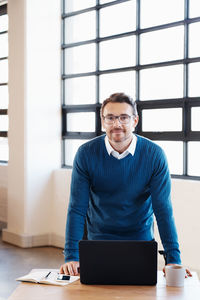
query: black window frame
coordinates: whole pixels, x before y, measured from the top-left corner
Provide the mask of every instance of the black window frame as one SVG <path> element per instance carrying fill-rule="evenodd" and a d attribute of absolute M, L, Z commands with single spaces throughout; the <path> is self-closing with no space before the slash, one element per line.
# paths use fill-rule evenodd
<path fill-rule="evenodd" d="M 7 15 L 7 4 L 2 4 L 4 5 L 0 5 L 0 16 Z M 0 129 L 0 137 L 8 138 L 8 131 L 1 131 Z M 8 115 L 8 109 L 0 109 L 0 116 L 3 115 Z M 8 86 L 8 83 L 6 82 L 0 82 L 0 86 Z M 1 56 L 0 61 L 4 60 L 8 60 L 8 57 L 2 57 Z M 0 31 L 0 35 L 2 34 L 6 34 L 9 32 L 7 31 Z M 6 163 L 9 161 L 0 160 L 0 163 Z"/>
<path fill-rule="evenodd" d="M 172 178 L 176 178 L 200 180 L 200 176 L 188 176 L 188 141 L 200 141 L 200 131 L 191 131 L 191 111 L 192 107 L 200 107 L 200 97 L 188 97 L 188 65 L 191 63 L 200 62 L 200 57 L 189 58 L 188 52 L 189 44 L 189 25 L 196 22 L 200 22 L 200 17 L 189 18 L 189 0 L 184 0 L 184 18 L 183 20 L 155 26 L 141 29 L 140 26 L 140 0 L 136 0 L 136 30 L 106 37 L 100 38 L 99 33 L 100 24 L 99 17 L 99 12 L 102 8 L 129 1 L 125 0 L 114 1 L 100 5 L 98 0 L 96 0 L 96 6 L 81 10 L 65 14 L 65 1 L 63 0 L 62 13 L 62 99 L 62 138 L 63 142 L 62 167 L 72 167 L 65 165 L 65 139 L 88 139 L 93 138 L 102 134 L 101 127 L 100 114 L 99 114 L 101 105 L 99 101 L 99 75 L 111 73 L 136 70 L 136 99 L 140 121 L 136 128 L 136 133 L 152 140 L 167 141 L 183 141 L 183 175 L 170 174 Z M 144 33 L 180 26 L 184 25 L 184 55 L 183 59 L 162 62 L 149 64 L 140 65 L 140 35 Z M 183 94 L 182 98 L 171 99 L 149 100 L 145 101 L 140 99 L 140 71 L 145 69 L 156 68 L 174 65 L 183 65 L 184 74 Z M 111 69 L 103 71 L 99 71 L 99 43 L 103 41 L 132 35 L 136 35 L 136 65 L 118 69 Z M 157 109 L 161 108 L 182 108 L 182 131 L 164 132 L 146 132 L 142 130 L 142 109 Z M 65 49 L 75 46 L 83 45 L 95 42 L 96 46 L 96 71 L 87 73 L 65 75 Z M 65 79 L 69 78 L 73 78 L 91 75 L 96 75 L 96 103 L 85 105 L 65 105 Z M 67 44 L 64 43 L 65 37 L 65 18 L 96 10 L 96 39 Z M 69 132 L 66 125 L 67 113 L 80 112 L 88 112 L 90 111 L 95 112 L 96 116 L 95 133 L 73 132 Z"/>

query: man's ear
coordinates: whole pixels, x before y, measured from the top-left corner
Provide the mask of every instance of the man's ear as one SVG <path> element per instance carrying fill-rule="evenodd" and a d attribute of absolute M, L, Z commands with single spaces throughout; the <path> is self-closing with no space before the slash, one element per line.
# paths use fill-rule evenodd
<path fill-rule="evenodd" d="M 102 128 L 105 129 L 104 122 L 102 115 L 100 115 Z"/>
<path fill-rule="evenodd" d="M 139 116 L 137 116 L 134 118 L 134 122 L 133 127 L 135 128 L 137 125 L 139 121 Z"/>

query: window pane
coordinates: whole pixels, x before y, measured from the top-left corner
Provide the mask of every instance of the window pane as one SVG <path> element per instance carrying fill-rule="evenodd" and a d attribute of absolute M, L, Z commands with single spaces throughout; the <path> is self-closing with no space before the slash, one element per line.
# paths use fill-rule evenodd
<path fill-rule="evenodd" d="M 7 109 L 8 107 L 8 86 L 0 86 L 0 109 Z"/>
<path fill-rule="evenodd" d="M 65 0 L 65 12 L 68 13 L 74 11 L 81 10 L 86 8 L 95 6 L 96 4 L 96 0 L 83 0 L 85 1 L 81 0 Z"/>
<path fill-rule="evenodd" d="M 189 25 L 189 57 L 196 57 L 200 56 L 200 48 L 199 37 L 200 27 L 200 23 L 198 22 L 199 23 L 194 23 Z"/>
<path fill-rule="evenodd" d="M 112 94 L 118 92 L 124 92 L 124 93 L 129 95 L 135 99 L 135 71 L 130 71 L 128 72 L 123 72 L 117 73 L 105 74 L 100 76 L 100 102 L 102 102 L 108 97 Z"/>
<path fill-rule="evenodd" d="M 82 73 L 95 71 L 95 66 L 96 68 L 95 61 L 96 61 L 95 56 L 95 44 L 88 44 L 90 45 L 86 45 L 75 47 L 70 48 L 65 50 L 65 66 L 66 74 Z"/>
<path fill-rule="evenodd" d="M 8 82 L 8 60 L 6 59 L 4 60 L 0 60 L 0 83 L 4 83 Z"/>
<path fill-rule="evenodd" d="M 0 115 L 0 131 L 8 131 L 8 115 Z"/>
<path fill-rule="evenodd" d="M 80 77 L 68 79 L 65 80 L 65 94 L 66 104 L 74 104 L 72 105 L 79 104 L 94 104 L 96 101 L 96 77 L 94 76 L 88 76 L 86 77 Z"/>
<path fill-rule="evenodd" d="M 189 4 L 190 14 L 190 18 L 199 17 L 200 15 L 200 1 L 198 0 L 190 0 Z"/>
<path fill-rule="evenodd" d="M 200 142 L 189 142 L 188 145 L 188 175 L 193 176 L 200 176 L 200 154 L 199 156 L 200 150 Z"/>
<path fill-rule="evenodd" d="M 108 3 L 109 2 L 113 2 L 115 0 L 100 0 L 100 4 Z"/>
<path fill-rule="evenodd" d="M 4 16 L 0 16 L 0 32 L 3 31 L 7 31 L 8 29 L 8 15 L 2 15 Z"/>
<path fill-rule="evenodd" d="M 103 42 L 100 43 L 100 68 L 101 70 L 117 68 L 126 67 L 130 66 L 135 65 L 135 36 L 133 36 L 129 37 L 121 38 Z"/>
<path fill-rule="evenodd" d="M 94 39 L 96 34 L 96 28 L 95 11 L 91 11 L 93 12 L 90 12 L 71 17 L 65 19 L 65 43 L 72 43 L 80 41 Z"/>
<path fill-rule="evenodd" d="M 140 50 L 141 48 L 141 64 L 145 64 L 158 62 L 170 60 L 183 59 L 184 39 L 184 30 L 183 26 L 182 26 L 172 28 L 160 30 L 142 34 L 141 37 Z"/>
<path fill-rule="evenodd" d="M 140 94 L 141 100 L 164 99 L 183 97 L 183 68 L 183 65 L 163 67 L 141 70 L 140 75 Z"/>
<path fill-rule="evenodd" d="M 8 55 L 8 35 L 6 34 L 1 34 L 0 37 L 0 57 L 7 57 Z M 0 29 L 1 31 L 1 27 Z"/>
<path fill-rule="evenodd" d="M 89 140 L 65 140 L 65 165 L 72 166 L 75 155 L 78 149 L 82 144 L 87 142 Z"/>
<path fill-rule="evenodd" d="M 155 142 L 163 149 L 167 157 L 169 168 L 171 174 L 182 175 L 183 173 L 183 144 L 182 142 L 172 141 L 153 141 Z"/>
<path fill-rule="evenodd" d="M 94 132 L 95 130 L 95 113 L 93 112 L 81 112 L 79 113 L 68 113 L 67 116 L 67 131 L 84 132 Z"/>
<path fill-rule="evenodd" d="M 136 29 L 136 5 L 135 1 L 129 1 L 124 3 L 123 3 L 103 8 L 100 11 L 100 35 L 101 37 L 106 36 L 123 33 L 124 32 L 132 31 Z"/>
<path fill-rule="evenodd" d="M 182 0 L 141 0 L 141 28 L 148 27 L 150 27 L 162 24 L 170 23 L 176 21 L 178 21 L 184 19 L 184 1 Z"/>
<path fill-rule="evenodd" d="M 200 131 L 200 107 L 192 107 L 191 112 L 191 130 L 194 131 Z"/>
<path fill-rule="evenodd" d="M 0 160 L 4 161 L 8 161 L 9 150 L 8 147 L 8 138 L 6 138 L 0 137 Z"/>
<path fill-rule="evenodd" d="M 142 110 L 142 127 L 143 131 L 153 131 L 157 132 L 168 131 L 181 131 L 182 129 L 182 108 L 167 108 L 165 109 L 154 109 Z"/>
<path fill-rule="evenodd" d="M 191 63 L 193 64 L 189 64 L 189 96 L 192 97 L 200 96 L 200 86 L 199 82 L 200 70 L 200 63 Z"/>

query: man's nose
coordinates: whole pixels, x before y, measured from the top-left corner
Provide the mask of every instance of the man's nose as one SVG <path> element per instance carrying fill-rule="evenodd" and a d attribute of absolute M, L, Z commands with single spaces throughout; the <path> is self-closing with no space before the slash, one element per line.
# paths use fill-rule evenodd
<path fill-rule="evenodd" d="M 119 117 L 116 117 L 113 124 L 119 126 L 120 125 L 121 127 L 121 124 L 119 120 Z"/>

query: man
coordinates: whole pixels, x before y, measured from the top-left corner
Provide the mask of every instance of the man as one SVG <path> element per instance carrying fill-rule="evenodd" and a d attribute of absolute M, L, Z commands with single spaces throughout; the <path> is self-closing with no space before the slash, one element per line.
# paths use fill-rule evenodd
<path fill-rule="evenodd" d="M 171 187 L 169 170 L 165 156 L 161 148 L 151 141 L 138 135 L 132 133 L 137 125 L 138 119 L 136 104 L 131 98 L 122 93 L 115 93 L 103 102 L 101 110 L 101 122 L 107 134 L 96 138 L 84 144 L 78 150 L 74 162 L 72 175 L 70 200 L 66 227 L 65 262 L 60 269 L 61 273 L 77 275 L 79 266 L 78 242 L 83 238 L 85 219 L 87 225 L 88 239 L 95 240 L 145 240 L 149 241 L 153 239 L 153 214 L 155 214 L 163 246 L 166 253 L 166 264 L 181 264 L 180 253 L 177 234 L 174 221 L 170 196 Z M 187 269 L 188 275 L 192 274 Z"/>

